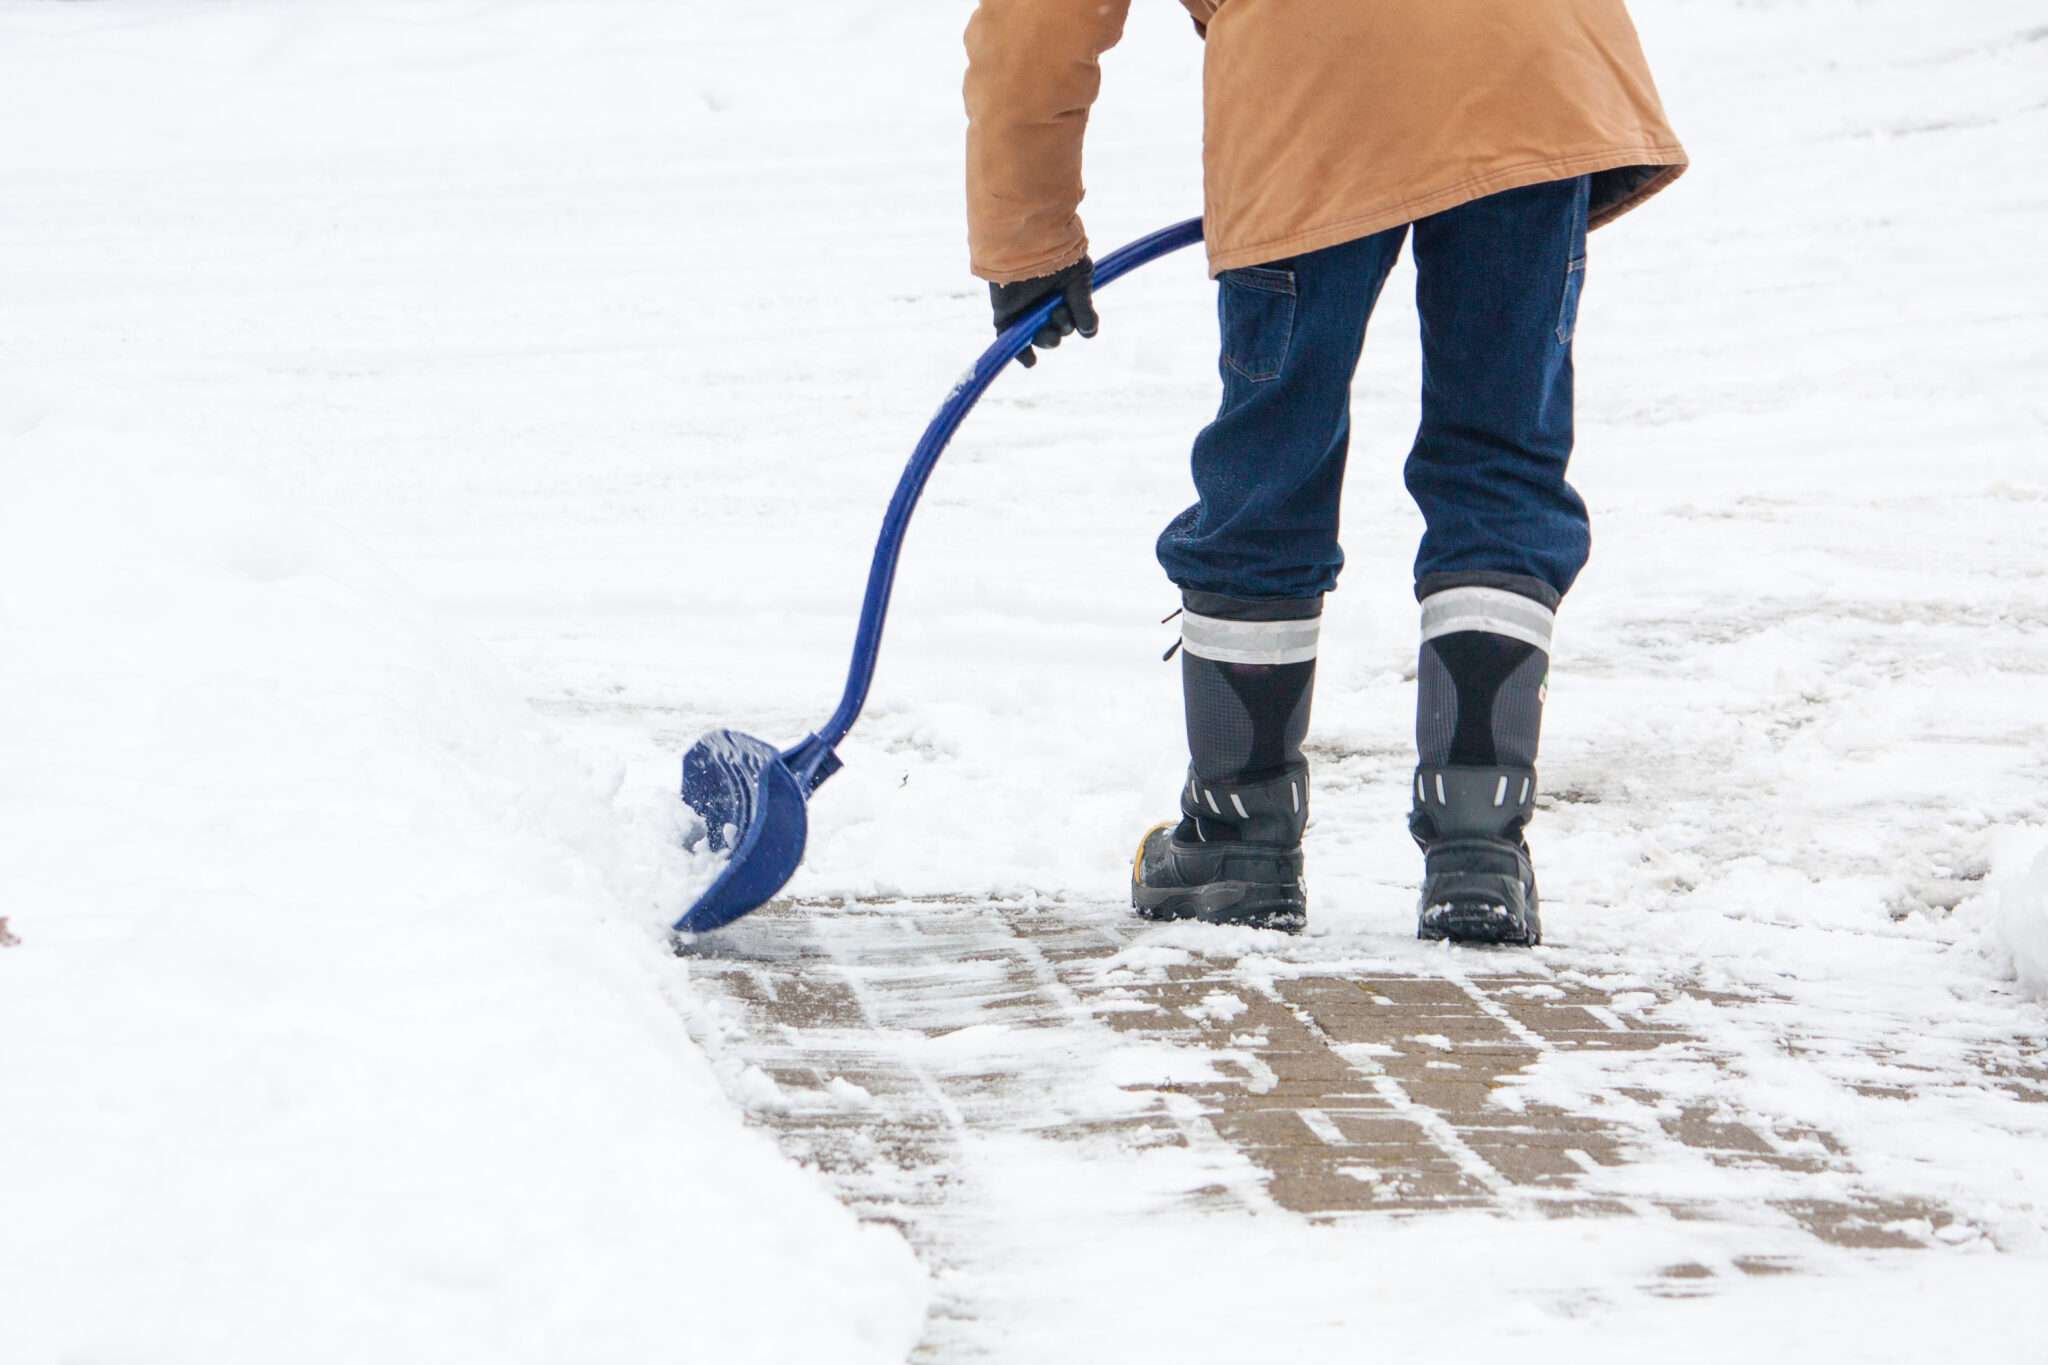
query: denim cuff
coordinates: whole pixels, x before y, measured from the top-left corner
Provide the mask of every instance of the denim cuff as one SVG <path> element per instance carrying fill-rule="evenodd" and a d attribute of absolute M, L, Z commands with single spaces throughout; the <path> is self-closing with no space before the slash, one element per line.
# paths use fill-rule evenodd
<path fill-rule="evenodd" d="M 1534 600 L 1553 612 L 1561 605 L 1562 593 L 1543 580 L 1526 575 L 1493 571 L 1462 571 L 1425 574 L 1416 583 L 1415 593 L 1418 603 L 1437 593 L 1456 588 L 1481 587 L 1503 591 Z"/>
<path fill-rule="evenodd" d="M 1322 595 L 1294 598 L 1247 598 L 1183 589 L 1183 609 L 1196 615 L 1230 621 L 1287 621 L 1319 618 L 1322 610 Z"/>

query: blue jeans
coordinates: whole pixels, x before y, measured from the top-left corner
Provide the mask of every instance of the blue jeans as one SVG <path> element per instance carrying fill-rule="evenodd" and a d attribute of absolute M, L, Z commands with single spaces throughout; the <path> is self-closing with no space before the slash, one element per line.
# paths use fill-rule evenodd
<path fill-rule="evenodd" d="M 1591 548 L 1586 507 L 1564 477 L 1573 443 L 1572 339 L 1584 275 L 1589 181 L 1583 177 L 1494 194 L 1399 228 L 1267 265 L 1227 271 L 1219 279 L 1224 397 L 1218 416 L 1195 441 L 1192 464 L 1199 501 L 1172 521 L 1158 540 L 1158 559 L 1183 589 L 1242 598 L 1310 598 L 1332 589 L 1344 561 L 1338 540 L 1340 495 L 1350 433 L 1349 396 L 1370 313 L 1412 227 L 1424 361 L 1421 423 L 1406 465 L 1406 482 L 1427 523 L 1415 566 L 1418 583 L 1496 582 L 1557 603 L 1581 569 Z"/>

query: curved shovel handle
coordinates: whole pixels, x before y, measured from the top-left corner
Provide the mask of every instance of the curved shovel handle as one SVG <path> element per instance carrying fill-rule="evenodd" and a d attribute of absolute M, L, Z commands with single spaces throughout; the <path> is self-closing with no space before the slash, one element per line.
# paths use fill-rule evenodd
<path fill-rule="evenodd" d="M 875 670 L 898 558 L 912 512 L 938 459 L 964 418 L 993 382 L 1026 348 L 1061 300 L 1055 295 L 1000 335 L 950 393 L 932 421 L 906 467 L 885 516 L 872 563 L 849 675 L 840 706 L 826 726 L 785 757 L 801 763 L 803 751 L 827 755 L 851 728 L 863 705 Z M 1153 233 L 1116 250 L 1096 264 L 1093 280 L 1098 291 L 1138 267 L 1202 240 L 1203 220 L 1192 219 Z"/>

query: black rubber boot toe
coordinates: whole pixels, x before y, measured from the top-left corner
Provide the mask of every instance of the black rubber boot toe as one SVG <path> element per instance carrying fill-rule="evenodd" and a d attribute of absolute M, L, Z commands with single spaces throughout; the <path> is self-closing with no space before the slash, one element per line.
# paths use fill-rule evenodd
<path fill-rule="evenodd" d="M 1158 825 L 1144 836 L 1133 864 L 1132 903 L 1138 914 L 1152 920 L 1186 920 L 1295 932 L 1305 927 L 1307 912 L 1301 849 L 1232 841 L 1182 843 L 1172 823 Z"/>

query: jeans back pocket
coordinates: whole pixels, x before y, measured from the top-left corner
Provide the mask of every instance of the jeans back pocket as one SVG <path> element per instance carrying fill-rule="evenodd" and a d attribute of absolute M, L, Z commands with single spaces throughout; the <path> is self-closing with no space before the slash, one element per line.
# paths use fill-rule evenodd
<path fill-rule="evenodd" d="M 1263 266 L 1227 270 L 1219 275 L 1219 305 L 1223 365 L 1248 381 L 1262 383 L 1278 378 L 1287 363 L 1294 328 L 1296 281 L 1293 270 Z"/>
<path fill-rule="evenodd" d="M 1556 333 L 1560 344 L 1570 344 L 1575 336 L 1578 315 L 1587 266 L 1587 258 L 1582 255 L 1572 260 L 1567 266 L 1564 290 Z"/>

